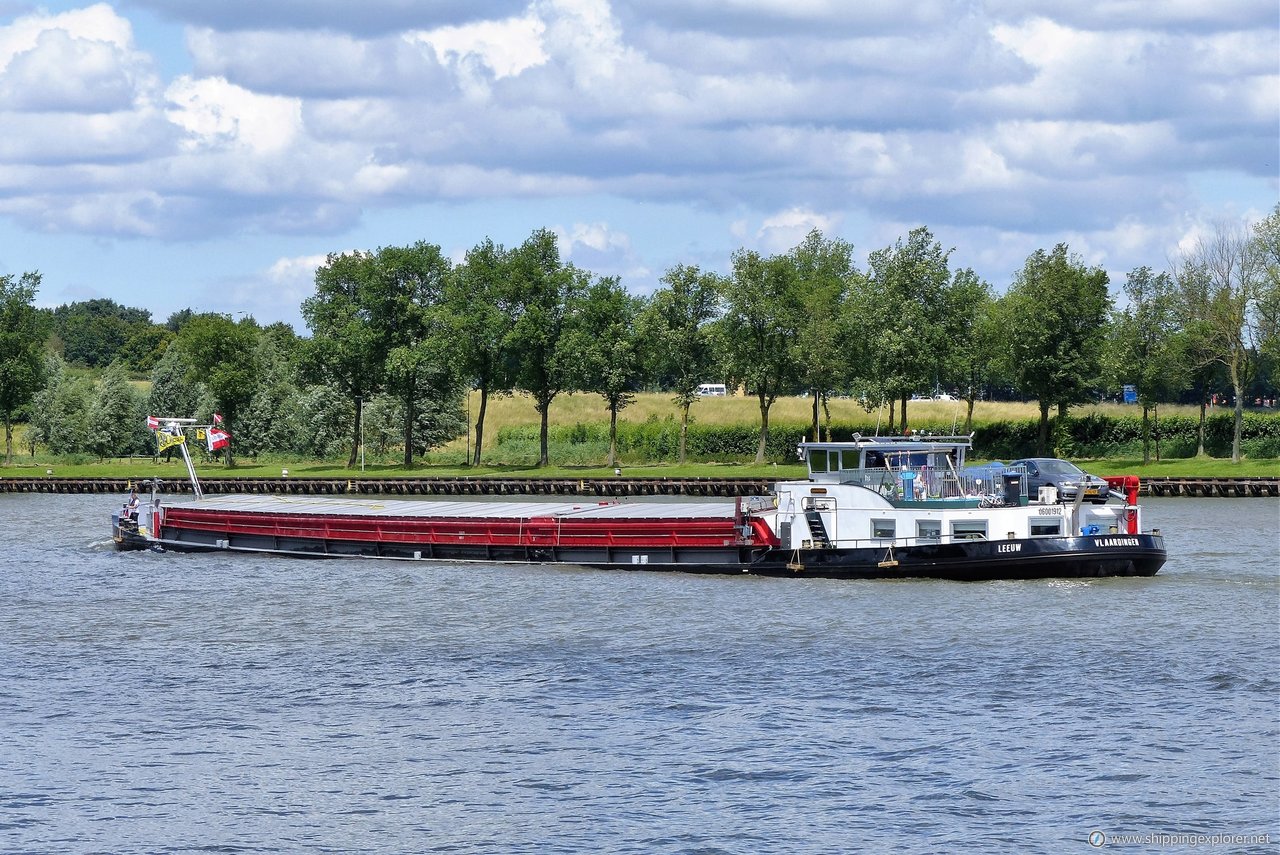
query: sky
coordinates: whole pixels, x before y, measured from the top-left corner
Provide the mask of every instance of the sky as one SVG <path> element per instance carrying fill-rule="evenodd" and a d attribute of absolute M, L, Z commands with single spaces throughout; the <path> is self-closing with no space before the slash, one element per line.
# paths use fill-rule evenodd
<path fill-rule="evenodd" d="M 1126 273 L 1143 264 L 1159 270 L 1219 225 L 1259 220 L 1280 201 L 1280 22 L 1275 0 L 1079 0 L 359 0 L 123 0 L 99 4 L 0 0 L 0 275 L 41 271 L 40 306 L 104 297 L 149 310 L 158 323 L 182 307 L 291 323 L 305 333 L 299 308 L 327 254 L 428 241 L 457 261 L 485 238 L 514 247 L 540 227 L 556 230 L 565 259 L 647 295 L 676 263 L 727 273 L 735 249 L 785 253 L 814 228 L 852 243 L 858 264 L 923 224 L 952 252 L 952 267 L 970 267 L 1002 292 L 1032 252 L 1064 243 L 1087 264 L 1106 268 L 1118 295 Z"/>

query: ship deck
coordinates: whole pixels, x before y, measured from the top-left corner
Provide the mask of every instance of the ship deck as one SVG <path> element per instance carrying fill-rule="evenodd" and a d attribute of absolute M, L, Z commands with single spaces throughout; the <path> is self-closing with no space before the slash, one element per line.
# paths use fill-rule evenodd
<path fill-rule="evenodd" d="M 776 545 L 777 538 L 762 513 L 745 517 L 738 501 L 549 502 L 393 500 L 356 499 L 341 497 L 221 496 L 166 506 L 159 528 L 162 542 L 201 546 L 277 551 L 378 554 L 394 549 L 415 555 L 470 555 L 504 557 L 540 554 L 564 555 L 566 549 L 631 550 L 642 560 L 674 556 L 681 550 L 731 550 L 721 560 L 737 560 L 738 548 Z"/>
<path fill-rule="evenodd" d="M 220 495 L 169 506 L 171 510 L 304 516 L 511 520 L 546 519 L 603 520 L 735 520 L 737 505 L 735 500 L 709 501 L 668 500 L 664 501 L 491 501 L 476 499 L 456 501 L 424 499 L 382 499 L 343 497 L 269 495 Z"/>

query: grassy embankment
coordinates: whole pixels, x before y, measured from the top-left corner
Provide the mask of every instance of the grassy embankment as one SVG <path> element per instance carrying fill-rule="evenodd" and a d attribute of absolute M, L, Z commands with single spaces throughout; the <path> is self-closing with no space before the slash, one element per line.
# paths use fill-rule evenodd
<path fill-rule="evenodd" d="M 497 447 L 498 433 L 505 427 L 536 426 L 539 420 L 528 396 L 491 398 L 485 425 L 485 464 L 473 470 L 465 466 L 467 441 L 462 438 L 431 454 L 410 472 L 401 467 L 397 458 L 375 460 L 367 454 L 363 477 L 494 475 L 583 478 L 614 475 L 603 465 L 604 457 L 571 466 L 555 464 L 569 455 L 552 446 L 550 468 L 536 468 L 536 447 L 523 446 L 511 456 Z M 1280 459 L 1245 460 L 1235 466 L 1223 458 L 1186 458 L 1166 460 L 1143 466 L 1140 458 L 1087 460 L 1087 469 L 1101 475 L 1136 473 L 1145 477 L 1280 476 Z M 44 475 L 51 470 L 53 477 L 186 477 L 180 462 L 154 462 L 149 458 L 76 464 L 16 454 L 13 467 L 0 467 L 0 477 Z M 622 458 L 623 474 L 632 477 L 800 477 L 805 471 L 801 465 L 756 465 L 740 460 L 676 464 L 640 464 Z M 239 460 L 232 470 L 213 460 L 197 462 L 198 471 L 205 477 L 278 477 L 286 467 L 292 477 L 361 477 L 359 466 L 348 470 L 341 461 L 272 460 Z M 759 425 L 759 406 L 753 397 L 704 398 L 695 403 L 691 415 L 701 425 Z M 964 427 L 965 402 L 912 401 L 907 411 L 912 428 L 948 434 Z M 607 424 L 608 413 L 599 396 L 578 394 L 558 396 L 551 408 L 551 425 Z M 979 402 L 974 413 L 975 424 L 1031 420 L 1039 416 L 1035 403 Z M 666 394 L 644 394 L 621 413 L 621 420 L 636 422 L 677 416 L 677 409 Z M 868 414 L 855 400 L 842 399 L 830 401 L 831 423 L 877 424 L 877 415 L 887 423 L 888 411 Z M 808 424 L 812 403 L 806 398 L 782 398 L 771 408 L 770 423 Z M 1071 416 L 1080 417 L 1092 412 L 1132 416 L 1136 408 L 1115 404 L 1073 408 Z M 1161 407 L 1161 414 L 1197 415 L 1195 407 Z M 478 408 L 478 396 L 472 396 L 472 416 Z"/>

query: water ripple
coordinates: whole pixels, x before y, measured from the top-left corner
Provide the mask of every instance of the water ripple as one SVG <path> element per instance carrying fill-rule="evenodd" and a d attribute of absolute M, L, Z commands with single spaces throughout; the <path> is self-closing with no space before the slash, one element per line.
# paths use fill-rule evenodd
<path fill-rule="evenodd" d="M 1280 683 L 1275 501 L 1153 501 L 1146 521 L 1166 531 L 1174 558 L 1156 579 L 975 584 L 813 582 L 490 566 L 282 560 L 256 556 L 115 554 L 99 544 L 111 502 L 98 497 L 0 497 L 0 521 L 11 540 L 0 560 L 0 850 L 18 852 L 605 852 L 1080 851 L 1089 832 L 1279 834 L 1276 693 Z M 23 523 L 30 519 L 60 519 L 52 533 Z"/>

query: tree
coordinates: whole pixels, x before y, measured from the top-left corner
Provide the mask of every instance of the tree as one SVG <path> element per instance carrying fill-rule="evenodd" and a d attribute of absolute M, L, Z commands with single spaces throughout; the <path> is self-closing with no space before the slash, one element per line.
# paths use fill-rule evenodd
<path fill-rule="evenodd" d="M 168 330 L 176 335 L 187 322 L 194 318 L 196 313 L 191 308 L 186 308 L 181 310 L 171 313 L 164 325 Z"/>
<path fill-rule="evenodd" d="M 255 457 L 262 453 L 289 452 L 296 441 L 287 428 L 293 420 L 299 396 L 293 368 L 279 351 L 277 336 L 271 335 L 264 329 L 257 342 L 254 363 L 258 375 L 253 396 L 238 419 L 234 439 L 239 454 Z"/>
<path fill-rule="evenodd" d="M 124 356 L 123 351 L 132 338 L 139 338 L 132 347 L 143 360 L 152 349 L 147 346 L 146 339 L 153 336 L 150 313 L 143 309 L 127 307 L 105 297 L 58 306 L 53 313 L 54 331 L 62 342 L 64 356 L 69 363 L 101 368 Z"/>
<path fill-rule="evenodd" d="M 1194 248 L 1183 254 L 1181 262 L 1184 279 L 1200 282 L 1203 302 L 1195 308 L 1203 320 L 1206 350 L 1203 356 L 1225 368 L 1232 387 L 1235 401 L 1232 449 L 1232 463 L 1239 463 L 1245 390 L 1257 367 L 1256 355 L 1262 342 L 1263 326 L 1259 310 L 1266 298 L 1263 256 L 1247 231 L 1242 228 L 1220 223 L 1212 235 L 1199 240 Z"/>
<path fill-rule="evenodd" d="M 996 375 L 999 351 L 1001 324 L 990 286 L 970 269 L 964 268 L 955 272 L 948 294 L 949 307 L 948 316 L 950 346 L 944 376 L 957 385 L 966 404 L 965 434 L 971 433 L 975 403 L 980 392 Z"/>
<path fill-rule="evenodd" d="M 913 391 L 936 388 L 951 358 L 951 331 L 948 326 L 947 315 L 949 309 L 948 288 L 951 278 L 948 266 L 950 250 L 944 251 L 926 227 L 919 227 L 910 232 L 905 243 L 900 239 L 893 246 L 871 253 L 868 262 L 869 295 L 871 299 L 868 309 L 877 326 L 872 356 L 881 387 L 890 400 L 898 400 L 901 405 L 901 432 L 905 434 L 908 427 L 907 403 Z"/>
<path fill-rule="evenodd" d="M 548 465 L 549 408 L 556 395 L 574 385 L 576 377 L 575 355 L 570 351 L 568 333 L 572 326 L 570 315 L 587 283 L 587 274 L 561 262 L 556 235 L 547 229 L 536 230 L 511 256 L 511 273 L 515 296 L 516 317 L 508 339 L 510 349 L 515 357 L 514 374 L 515 386 L 531 395 L 540 418 L 540 466 Z"/>
<path fill-rule="evenodd" d="M 481 460 L 485 419 L 490 395 L 511 389 L 512 356 L 509 347 L 516 310 L 511 271 L 511 253 L 491 240 L 487 239 L 467 252 L 464 263 L 456 268 L 446 287 L 445 301 L 456 339 L 467 344 L 456 354 L 461 372 L 480 393 L 479 406 L 475 422 L 474 448 L 471 463 L 478 466 Z"/>
<path fill-rule="evenodd" d="M 1280 362 L 1280 204 L 1276 205 L 1273 212 L 1254 226 L 1252 244 L 1260 269 L 1259 291 L 1256 303 L 1256 324 L 1259 355 L 1274 364 Z"/>
<path fill-rule="evenodd" d="M 757 397 L 761 419 L 761 431 L 755 461 L 763 464 L 768 441 L 770 409 L 780 394 L 798 381 L 793 346 L 803 319 L 796 285 L 797 273 L 792 259 L 785 256 L 762 257 L 755 251 L 740 249 L 732 255 L 732 277 L 726 282 L 724 291 L 725 313 L 717 325 L 728 370 L 734 379 L 744 382 L 749 393 Z"/>
<path fill-rule="evenodd" d="M 1050 407 L 1057 406 L 1061 420 L 1070 405 L 1087 401 L 1101 368 L 1111 302 L 1106 272 L 1099 268 L 1086 268 L 1080 260 L 1070 256 L 1067 244 L 1058 244 L 1050 253 L 1038 249 L 1028 259 L 1006 295 L 1008 312 L 1005 351 L 1008 370 L 1019 390 L 1039 401 L 1040 417 L 1036 454 L 1046 455 Z"/>
<path fill-rule="evenodd" d="M 256 359 L 259 327 L 250 315 L 236 322 L 226 315 L 207 313 L 197 316 L 188 322 L 178 334 L 177 341 L 192 372 L 190 379 L 202 381 L 212 398 L 212 405 L 223 418 L 228 432 L 235 434 L 237 420 L 247 409 L 258 387 L 260 372 Z M 234 461 L 231 445 L 227 445 L 226 464 L 233 467 Z"/>
<path fill-rule="evenodd" d="M 1215 337 L 1207 317 L 1211 289 L 1206 271 L 1198 265 L 1182 262 L 1174 274 L 1176 285 L 1174 302 L 1178 329 L 1176 348 L 1181 357 L 1188 384 L 1195 394 L 1199 409 L 1196 456 L 1206 456 L 1205 445 L 1207 413 L 1212 390 L 1225 382 L 1225 371 L 1215 360 Z"/>
<path fill-rule="evenodd" d="M 163 417 L 190 418 L 195 416 L 201 399 L 204 393 L 198 381 L 193 378 L 195 373 L 185 359 L 179 346 L 170 345 L 163 354 L 150 374 L 151 386 L 147 401 L 148 414 Z"/>
<path fill-rule="evenodd" d="M 137 371 L 151 371 L 166 351 L 175 336 L 165 326 L 153 324 L 135 326 L 118 352 L 117 357 L 128 367 Z"/>
<path fill-rule="evenodd" d="M 637 320 L 643 308 L 644 301 L 629 294 L 621 285 L 616 277 L 607 277 L 598 280 L 586 289 L 575 312 L 575 320 L 568 348 L 579 356 L 580 387 L 585 391 L 597 393 L 604 399 L 610 414 L 610 440 L 607 466 L 614 467 L 617 459 L 617 420 L 619 411 L 631 403 L 644 378 L 645 366 L 640 350 L 641 343 Z"/>
<path fill-rule="evenodd" d="M 346 450 L 349 437 L 348 433 L 353 417 L 353 403 L 347 393 L 333 385 L 317 384 L 301 388 L 295 406 L 287 416 L 282 427 L 291 439 L 290 449 L 301 456 L 317 459 L 329 458 Z"/>
<path fill-rule="evenodd" d="M 418 242 L 411 246 L 382 248 L 376 254 L 374 275 L 369 279 L 369 323 L 381 340 L 378 347 L 385 350 L 384 373 L 386 388 L 398 397 L 403 417 L 404 467 L 411 468 L 417 445 L 415 427 L 420 421 L 420 400 L 457 400 L 462 389 L 455 352 L 462 350 L 450 328 L 444 302 L 445 289 L 452 272 L 452 265 L 437 245 Z"/>
<path fill-rule="evenodd" d="M 674 401 L 681 410 L 678 460 L 682 465 L 686 460 L 687 436 L 690 406 L 697 400 L 697 388 L 717 370 L 717 358 L 711 324 L 721 313 L 721 295 L 726 285 L 720 277 L 693 266 L 677 265 L 666 272 L 661 281 L 665 284 L 652 297 L 638 321 L 650 374 L 675 393 Z"/>
<path fill-rule="evenodd" d="M 122 364 L 117 361 L 106 368 L 95 385 L 93 398 L 89 408 L 87 430 L 87 448 L 100 459 L 141 451 L 146 438 L 141 399 L 129 384 Z"/>
<path fill-rule="evenodd" d="M 853 246 L 842 240 L 824 238 L 820 230 L 814 229 L 788 254 L 795 271 L 796 298 L 800 316 L 793 351 L 799 381 L 812 395 L 811 437 L 819 439 L 819 406 L 826 401 L 836 386 L 848 379 L 851 348 L 856 347 L 845 323 L 847 316 L 843 311 L 852 281 L 857 274 L 852 258 Z"/>
<path fill-rule="evenodd" d="M 302 347 L 302 363 L 307 379 L 331 385 L 351 401 L 354 416 L 349 426 L 351 439 L 347 467 L 354 466 L 357 458 L 363 403 L 381 388 L 387 348 L 384 339 L 372 325 L 368 296 L 370 281 L 376 274 L 376 257 L 371 253 L 357 251 L 349 254 L 330 254 L 325 264 L 317 270 L 315 279 L 316 293 L 303 301 L 302 314 L 313 334 Z"/>
<path fill-rule="evenodd" d="M 1143 464 L 1150 463 L 1150 416 L 1161 401 L 1167 400 L 1185 383 L 1176 308 L 1177 289 L 1173 278 L 1166 273 L 1155 274 L 1146 266 L 1130 271 L 1124 287 L 1129 305 L 1116 315 L 1112 323 L 1113 334 L 1109 339 L 1113 378 L 1119 385 L 1135 385 L 1142 410 Z M 1159 441 L 1157 432 L 1156 456 L 1159 460 Z"/>
<path fill-rule="evenodd" d="M 47 333 L 47 320 L 34 306 L 35 296 L 41 283 L 41 275 L 35 271 L 25 273 L 17 280 L 10 274 L 0 276 L 0 410 L 4 416 L 6 465 L 12 464 L 12 423 L 18 410 L 28 404 L 42 385 L 44 367 L 43 348 Z"/>
<path fill-rule="evenodd" d="M 50 453 L 60 455 L 83 451 L 86 446 L 89 393 L 84 383 L 70 378 L 67 374 L 65 361 L 55 353 L 45 355 L 43 374 L 45 381 L 43 386 L 33 397 L 31 404 L 31 425 L 39 442 L 43 443 Z"/>

